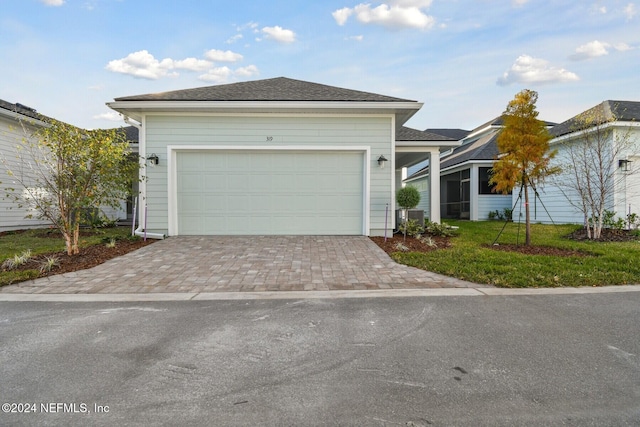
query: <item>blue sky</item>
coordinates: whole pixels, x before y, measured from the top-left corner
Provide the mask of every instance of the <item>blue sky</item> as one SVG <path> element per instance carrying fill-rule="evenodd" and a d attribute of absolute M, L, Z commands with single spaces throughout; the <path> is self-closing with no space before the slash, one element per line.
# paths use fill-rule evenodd
<path fill-rule="evenodd" d="M 116 97 L 282 76 L 420 101 L 425 105 L 406 125 L 416 128 L 473 128 L 501 114 L 514 95 L 523 88 L 539 91 L 538 110 L 542 119 L 560 122 L 606 99 L 640 100 L 640 0 L 393 0 L 364 2 L 347 0 L 196 1 L 154 0 L 0 0 L 0 99 L 33 107 L 43 114 L 86 128 L 107 128 L 125 125 L 105 104 Z"/>

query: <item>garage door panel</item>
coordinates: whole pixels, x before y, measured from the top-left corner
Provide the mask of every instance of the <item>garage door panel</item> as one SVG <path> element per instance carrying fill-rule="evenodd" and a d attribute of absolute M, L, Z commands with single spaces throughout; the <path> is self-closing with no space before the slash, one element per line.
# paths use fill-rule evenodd
<path fill-rule="evenodd" d="M 267 152 L 221 151 L 213 150 L 194 153 L 177 153 L 178 234 L 362 234 L 363 227 L 364 157 L 363 152 L 293 152 L 279 151 Z"/>

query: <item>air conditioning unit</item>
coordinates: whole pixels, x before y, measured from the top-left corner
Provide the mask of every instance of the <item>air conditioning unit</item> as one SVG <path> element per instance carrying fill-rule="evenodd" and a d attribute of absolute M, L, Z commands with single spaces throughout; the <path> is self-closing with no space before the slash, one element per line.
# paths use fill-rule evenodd
<path fill-rule="evenodd" d="M 409 209 L 408 212 L 408 218 L 411 219 L 416 220 L 420 225 L 424 227 L 425 222 L 424 215 L 424 211 L 416 209 Z M 404 222 L 404 218 L 405 210 L 403 209 L 396 209 L 396 229 L 397 231 L 399 226 Z"/>

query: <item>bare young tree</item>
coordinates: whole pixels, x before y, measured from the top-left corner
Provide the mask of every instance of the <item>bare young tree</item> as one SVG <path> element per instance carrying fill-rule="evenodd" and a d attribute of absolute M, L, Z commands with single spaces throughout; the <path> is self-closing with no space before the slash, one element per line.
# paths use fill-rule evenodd
<path fill-rule="evenodd" d="M 617 162 L 635 151 L 631 127 L 615 126 L 618 118 L 607 101 L 571 119 L 565 126 L 569 136 L 558 145 L 564 174 L 554 182 L 570 204 L 581 212 L 588 239 L 601 239 L 607 206 L 612 206 L 615 193 L 625 179 L 625 173 L 619 170 Z M 627 216 L 623 212 L 622 217 Z"/>

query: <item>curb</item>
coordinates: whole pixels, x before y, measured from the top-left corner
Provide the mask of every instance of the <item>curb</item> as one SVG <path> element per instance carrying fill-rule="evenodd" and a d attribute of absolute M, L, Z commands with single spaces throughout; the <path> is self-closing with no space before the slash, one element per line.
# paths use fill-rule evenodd
<path fill-rule="evenodd" d="M 633 292 L 640 292 L 640 285 L 622 285 L 614 286 L 579 288 L 528 288 L 524 289 L 494 288 L 481 287 L 473 288 L 402 289 L 376 290 L 314 291 L 240 292 L 187 293 L 103 294 L 34 294 L 0 293 L 0 302 L 6 301 L 17 302 L 157 302 L 168 301 L 267 300 L 312 299 L 339 299 L 382 298 L 468 296 L 473 297 L 559 295 L 597 294 Z"/>

